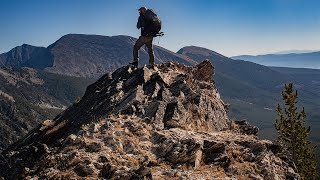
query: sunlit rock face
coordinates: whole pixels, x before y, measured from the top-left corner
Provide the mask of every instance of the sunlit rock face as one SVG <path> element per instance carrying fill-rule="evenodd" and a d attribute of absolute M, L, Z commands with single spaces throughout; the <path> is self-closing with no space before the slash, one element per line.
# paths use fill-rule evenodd
<path fill-rule="evenodd" d="M 228 107 L 221 99 L 212 77 L 214 73 L 214 66 L 208 61 L 204 61 L 194 67 L 190 67 L 177 63 L 167 63 L 135 69 L 129 66 L 122 67 L 110 74 L 105 75 L 92 85 L 88 86 L 85 94 L 81 99 L 58 116 L 53 120 L 46 120 L 22 139 L 5 150 L 0 161 L 1 165 L 0 171 L 2 176 L 8 179 L 31 178 L 51 178 L 55 179 L 78 178 L 131 179 L 204 179 L 224 178 L 249 179 L 282 179 L 299 177 L 289 165 L 274 154 L 279 148 L 270 141 L 259 140 L 256 135 L 259 129 L 243 121 L 233 122 L 228 119 L 227 112 Z"/>

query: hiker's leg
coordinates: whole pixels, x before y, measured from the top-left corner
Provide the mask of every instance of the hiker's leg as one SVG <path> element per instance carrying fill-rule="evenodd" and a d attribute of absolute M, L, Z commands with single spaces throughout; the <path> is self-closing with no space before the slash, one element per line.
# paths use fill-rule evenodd
<path fill-rule="evenodd" d="M 139 50 L 145 43 L 145 38 L 142 36 L 140 36 L 138 40 L 136 42 L 133 48 L 133 62 L 137 62 L 138 64 L 139 56 Z"/>
<path fill-rule="evenodd" d="M 153 37 L 146 37 L 148 38 L 146 44 L 147 50 L 148 48 L 149 60 L 149 64 L 153 65 L 154 63 L 154 55 L 153 46 L 152 41 L 153 43 Z"/>

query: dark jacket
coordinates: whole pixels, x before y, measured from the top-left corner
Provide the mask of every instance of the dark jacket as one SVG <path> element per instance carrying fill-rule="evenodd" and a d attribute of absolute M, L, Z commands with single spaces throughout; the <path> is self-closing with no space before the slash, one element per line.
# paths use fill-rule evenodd
<path fill-rule="evenodd" d="M 154 12 L 153 10 L 149 9 L 148 9 L 145 14 L 146 15 L 140 14 L 140 15 L 138 19 L 137 26 L 138 29 L 142 28 L 141 29 L 141 36 L 149 36 L 150 34 L 150 30 L 151 22 L 153 18 L 157 18 L 157 16 Z"/>
<path fill-rule="evenodd" d="M 146 30 L 145 32 L 146 21 L 144 15 L 143 16 L 140 12 L 140 15 L 138 19 L 137 26 L 135 26 L 139 29 L 141 29 L 141 36 L 146 36 L 147 34 Z"/>

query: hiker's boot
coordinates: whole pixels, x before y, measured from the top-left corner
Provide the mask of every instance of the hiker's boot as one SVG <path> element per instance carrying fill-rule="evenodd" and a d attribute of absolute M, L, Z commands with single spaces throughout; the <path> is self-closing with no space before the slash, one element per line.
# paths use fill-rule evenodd
<path fill-rule="evenodd" d="M 129 63 L 129 65 L 133 66 L 134 68 L 138 68 L 138 62 L 131 62 L 133 63 Z"/>
<path fill-rule="evenodd" d="M 150 64 L 146 66 L 150 69 L 156 70 L 156 66 L 153 62 L 152 65 L 150 62 Z"/>

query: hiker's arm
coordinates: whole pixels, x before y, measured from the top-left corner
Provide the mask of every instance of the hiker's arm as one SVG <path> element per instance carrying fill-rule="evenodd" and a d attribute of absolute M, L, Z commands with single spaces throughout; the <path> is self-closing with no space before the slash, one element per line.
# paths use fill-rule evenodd
<path fill-rule="evenodd" d="M 143 18 L 141 14 L 138 19 L 137 26 L 136 26 L 138 29 L 143 27 Z"/>

